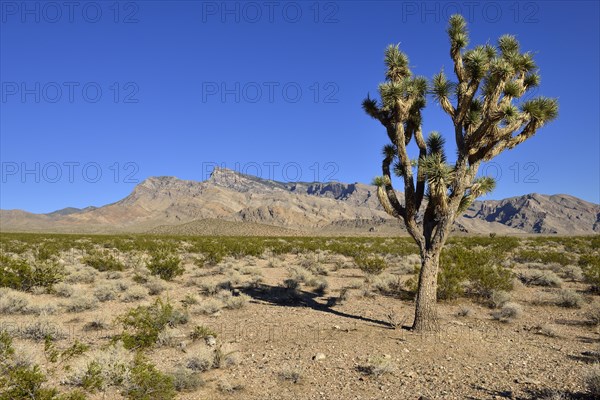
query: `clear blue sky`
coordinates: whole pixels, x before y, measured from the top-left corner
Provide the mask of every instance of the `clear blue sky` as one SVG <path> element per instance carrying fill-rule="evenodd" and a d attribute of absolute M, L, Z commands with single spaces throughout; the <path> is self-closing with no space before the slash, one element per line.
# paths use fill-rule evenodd
<path fill-rule="evenodd" d="M 242 2 L 183 1 L 83 2 L 70 6 L 60 2 L 2 1 L 0 6 L 1 140 L 2 178 L 0 196 L 0 208 L 47 212 L 68 206 L 104 205 L 128 195 L 137 182 L 150 176 L 167 175 L 202 181 L 213 163 L 268 178 L 312 180 L 331 178 L 345 182 L 367 182 L 380 173 L 380 150 L 387 140 L 381 126 L 362 112 L 360 104 L 367 93 L 376 94 L 377 83 L 383 79 L 383 51 L 387 44 L 400 42 L 416 74 L 430 77 L 442 68 L 452 72 L 445 29 L 448 15 L 460 10 L 470 22 L 471 44 L 494 42 L 501 33 L 516 34 L 524 49 L 534 51 L 543 80 L 538 94 L 560 98 L 560 117 L 522 145 L 496 159 L 486 172 L 499 178 L 497 188 L 489 197 L 500 198 L 534 192 L 571 194 L 589 201 L 600 202 L 599 49 L 599 5 L 598 1 L 466 2 L 354 1 Z M 448 148 L 453 154 L 450 122 L 433 101 L 429 101 L 423 130 L 437 130 L 448 136 Z"/>

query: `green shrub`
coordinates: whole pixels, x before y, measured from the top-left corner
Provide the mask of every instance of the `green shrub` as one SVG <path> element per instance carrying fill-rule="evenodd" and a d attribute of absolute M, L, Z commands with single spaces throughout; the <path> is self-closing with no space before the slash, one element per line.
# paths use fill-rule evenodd
<path fill-rule="evenodd" d="M 572 261 L 572 257 L 569 255 L 562 252 L 554 251 L 545 251 L 522 249 L 524 250 L 520 250 L 516 257 L 518 261 L 523 262 L 540 262 L 545 264 L 556 263 L 560 264 L 564 266 L 570 264 Z"/>
<path fill-rule="evenodd" d="M 589 254 L 585 255 L 582 255 L 579 260 L 579 264 L 582 269 L 584 279 L 586 283 L 589 283 L 594 291 L 600 291 L 600 256 L 593 254 Z"/>
<path fill-rule="evenodd" d="M 87 265 L 94 268 L 100 272 L 109 271 L 122 271 L 125 269 L 125 265 L 120 261 L 112 254 L 108 252 L 94 251 L 89 254 L 83 258 L 82 262 Z"/>
<path fill-rule="evenodd" d="M 209 336 L 217 337 L 217 333 L 215 332 L 211 329 L 207 327 L 200 325 L 196 326 L 190 335 L 190 338 L 194 341 L 207 338 Z"/>
<path fill-rule="evenodd" d="M 505 291 L 512 290 L 512 271 L 498 264 L 499 259 L 492 250 L 485 249 L 481 250 L 468 249 L 455 245 L 443 250 L 440 259 L 440 269 L 438 277 L 438 284 L 437 295 L 440 300 L 453 299 L 463 296 L 466 290 L 471 295 L 488 298 L 494 290 L 501 290 Z"/>
<path fill-rule="evenodd" d="M 102 367 L 97 361 L 93 361 L 88 364 L 84 374 L 81 378 L 81 386 L 86 390 L 92 393 L 98 390 L 101 390 L 104 384 L 104 380 L 102 374 Z"/>
<path fill-rule="evenodd" d="M 32 265 L 24 260 L 10 257 L 0 253 L 0 287 L 7 287 L 18 290 L 27 291 L 36 286 L 43 287 L 50 287 L 54 284 L 60 282 L 64 277 L 64 272 L 54 261 L 36 262 Z"/>
<path fill-rule="evenodd" d="M 147 361 L 140 353 L 135 358 L 131 373 L 129 386 L 126 391 L 126 398 L 132 400 L 169 400 L 175 398 L 176 392 L 173 377 L 158 371 L 155 366 Z"/>
<path fill-rule="evenodd" d="M 388 266 L 384 259 L 378 256 L 369 256 L 363 254 L 356 256 L 355 255 L 354 260 L 359 269 L 365 273 L 371 275 L 377 275 L 384 271 Z"/>
<path fill-rule="evenodd" d="M 181 260 L 179 256 L 166 250 L 162 249 L 153 252 L 151 259 L 146 266 L 152 275 L 156 275 L 165 280 L 169 281 L 178 276 L 182 275 L 186 270 L 181 265 Z"/>
<path fill-rule="evenodd" d="M 3 375 L 0 379 L 0 400 L 23 400 L 27 399 L 44 400 L 59 400 L 58 391 L 53 388 L 42 388 L 42 385 L 48 380 L 37 364 L 31 367 L 17 366 L 13 366 L 2 371 Z"/>
<path fill-rule="evenodd" d="M 117 319 L 122 324 L 124 331 L 119 337 L 123 342 L 124 346 L 129 349 L 136 349 L 145 348 L 153 346 L 156 342 L 160 333 L 164 330 L 167 325 L 173 326 L 187 322 L 186 316 L 172 306 L 168 301 L 164 303 L 159 297 L 152 305 L 146 306 L 139 306 L 130 310 L 124 315 Z"/>

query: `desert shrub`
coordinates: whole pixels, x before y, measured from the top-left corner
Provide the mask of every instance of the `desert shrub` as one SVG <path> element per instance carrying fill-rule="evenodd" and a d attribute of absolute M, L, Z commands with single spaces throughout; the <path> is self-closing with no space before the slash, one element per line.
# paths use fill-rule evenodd
<path fill-rule="evenodd" d="M 491 307 L 496 308 L 500 308 L 511 300 L 511 297 L 509 293 L 505 291 L 499 290 L 493 290 L 490 295 L 489 298 L 489 303 Z"/>
<path fill-rule="evenodd" d="M 154 365 L 149 362 L 139 353 L 135 359 L 131 370 L 129 383 L 125 393 L 127 398 L 131 400 L 167 400 L 174 399 L 176 395 L 175 387 L 173 377 L 159 371 Z"/>
<path fill-rule="evenodd" d="M 350 290 L 352 289 L 348 287 L 342 287 L 339 291 L 339 293 L 336 299 L 336 304 L 340 304 L 350 299 L 351 294 Z"/>
<path fill-rule="evenodd" d="M 164 249 L 158 249 L 152 253 L 151 258 L 146 265 L 146 267 L 152 275 L 156 275 L 165 280 L 169 281 L 178 276 L 182 275 L 185 271 L 184 267 L 182 266 L 180 257 L 176 254 Z"/>
<path fill-rule="evenodd" d="M 156 342 L 160 333 L 168 326 L 174 326 L 186 322 L 181 313 L 174 308 L 168 301 L 164 303 L 159 297 L 153 304 L 146 306 L 139 306 L 130 310 L 125 314 L 119 317 L 117 321 L 122 324 L 124 331 L 119 337 L 123 342 L 124 346 L 129 349 L 136 349 L 145 348 L 153 346 Z"/>
<path fill-rule="evenodd" d="M 557 263 L 564 266 L 570 264 L 572 261 L 572 257 L 569 255 L 562 252 L 543 250 L 545 251 L 526 249 L 522 249 L 517 253 L 516 258 L 519 262 L 540 262 L 546 264 L 553 263 Z"/>
<path fill-rule="evenodd" d="M 581 295 L 572 290 L 568 289 L 562 289 L 557 293 L 556 304 L 562 307 L 569 308 L 580 308 L 583 304 L 583 299 Z"/>
<path fill-rule="evenodd" d="M 39 261 L 48 261 L 58 257 L 61 249 L 58 247 L 56 243 L 52 242 L 44 242 L 35 247 L 34 253 L 35 259 Z"/>
<path fill-rule="evenodd" d="M 39 341 L 49 339 L 54 340 L 63 339 L 68 336 L 61 328 L 58 324 L 49 321 L 45 319 L 39 319 L 35 322 L 29 323 L 20 328 L 19 333 L 22 338 L 27 339 L 37 340 Z"/>
<path fill-rule="evenodd" d="M 596 302 L 597 303 L 593 303 L 589 309 L 585 314 L 590 324 L 596 326 L 600 325 L 600 304 Z"/>
<path fill-rule="evenodd" d="M 197 325 L 190 334 L 190 340 L 191 338 L 193 342 L 194 341 L 202 339 L 203 340 L 207 338 L 208 336 L 217 337 L 217 333 L 215 332 L 211 329 L 202 325 Z"/>
<path fill-rule="evenodd" d="M 166 288 L 166 286 L 164 282 L 159 279 L 151 279 L 153 280 L 149 280 L 146 284 L 146 288 L 147 288 L 150 295 L 158 295 L 162 293 Z"/>
<path fill-rule="evenodd" d="M 495 319 L 500 321 L 507 322 L 511 320 L 516 319 L 521 317 L 523 313 L 522 307 L 518 304 L 509 302 L 504 305 L 500 310 L 493 313 L 492 316 Z"/>
<path fill-rule="evenodd" d="M 562 280 L 554 272 L 545 270 L 532 270 L 530 271 L 525 271 L 520 273 L 518 277 L 524 284 L 529 285 L 541 286 L 552 287 L 560 287 L 562 284 Z"/>
<path fill-rule="evenodd" d="M 591 285 L 594 291 L 600 291 L 600 255 L 591 254 L 588 254 L 580 256 L 579 263 L 582 269 L 585 282 Z"/>
<path fill-rule="evenodd" d="M 141 300 L 145 298 L 148 294 L 148 290 L 142 286 L 137 285 L 139 286 L 133 286 L 125 291 L 120 299 L 124 302 L 133 302 Z"/>
<path fill-rule="evenodd" d="M 225 350 L 221 344 L 215 348 L 213 353 L 214 355 L 214 365 L 213 363 L 214 368 L 224 368 L 238 363 L 239 361 L 237 357 L 236 358 L 237 351 L 233 351 L 226 349 Z"/>
<path fill-rule="evenodd" d="M 175 328 L 171 328 L 167 326 L 163 330 L 159 332 L 158 337 L 156 342 L 158 346 L 168 347 L 172 347 L 176 345 L 176 344 L 181 342 L 177 340 L 181 337 L 181 332 Z"/>
<path fill-rule="evenodd" d="M 563 268 L 563 274 L 565 278 L 570 280 L 573 281 L 579 281 L 583 280 L 583 273 L 582 269 L 578 266 L 574 265 L 568 265 Z"/>
<path fill-rule="evenodd" d="M 171 374 L 175 390 L 179 392 L 186 391 L 194 391 L 205 384 L 205 383 L 201 376 L 197 373 L 187 370 L 183 368 L 179 368 L 174 371 Z"/>
<path fill-rule="evenodd" d="M 85 266 L 81 268 L 78 268 L 71 272 L 66 276 L 65 281 L 69 283 L 81 283 L 90 284 L 94 282 L 98 273 L 96 270 L 90 267 Z"/>
<path fill-rule="evenodd" d="M 24 260 L 10 257 L 4 254 L 0 254 L 0 287 L 6 287 L 23 291 L 27 291 L 37 286 L 42 287 L 49 287 L 61 281 L 64 277 L 64 271 L 53 261 L 36 262 L 30 263 Z"/>
<path fill-rule="evenodd" d="M 23 400 L 27 399 L 44 400 L 80 400 L 86 398 L 75 392 L 63 395 L 60 395 L 57 389 L 50 387 L 43 387 L 47 381 L 47 378 L 39 366 L 30 362 L 22 362 L 15 358 L 16 354 L 12 344 L 12 338 L 6 331 L 0 331 L 0 400 Z"/>
<path fill-rule="evenodd" d="M 285 279 L 283 283 L 285 288 L 292 291 L 296 290 L 300 288 L 300 280 L 299 280 L 296 278 L 287 278 L 289 279 Z"/>
<path fill-rule="evenodd" d="M 123 347 L 122 342 L 117 342 L 101 350 L 97 350 L 83 358 L 76 360 L 74 365 L 70 369 L 70 373 L 65 380 L 70 385 L 82 387 L 89 391 L 102 390 L 109 386 L 120 386 L 129 381 L 131 366 L 133 355 Z"/>
<path fill-rule="evenodd" d="M 369 256 L 361 254 L 354 257 L 354 261 L 360 270 L 369 275 L 377 275 L 384 271 L 388 266 L 384 259 L 380 257 L 376 256 Z"/>
<path fill-rule="evenodd" d="M 94 295 L 99 301 L 103 302 L 113 300 L 117 297 L 117 294 L 115 286 L 111 284 L 102 284 L 97 286 L 94 290 Z"/>
<path fill-rule="evenodd" d="M 404 293 L 403 286 L 402 282 L 400 277 L 396 275 L 385 273 L 379 275 L 366 278 L 369 288 L 380 293 L 384 295 L 393 296 L 399 296 Z"/>
<path fill-rule="evenodd" d="M 23 314 L 29 312 L 29 297 L 27 294 L 16 291 L 9 289 L 0 289 L 0 314 Z"/>
<path fill-rule="evenodd" d="M 585 385 L 590 395 L 594 398 L 600 397 L 600 365 L 595 364 L 585 373 L 584 379 Z"/>
<path fill-rule="evenodd" d="M 63 282 L 60 282 L 54 285 L 53 284 L 52 290 L 55 295 L 62 297 L 70 297 L 74 294 L 74 290 L 73 286 Z"/>
<path fill-rule="evenodd" d="M 44 388 L 42 387 L 48 379 L 37 364 L 31 367 L 16 367 L 2 368 L 3 375 L 0 379 L 0 400 L 16 400 L 25 399 L 48 400 L 59 400 L 58 390 L 51 388 Z"/>
<path fill-rule="evenodd" d="M 485 298 L 489 297 L 494 290 L 508 291 L 513 289 L 513 275 L 511 270 L 499 264 L 502 260 L 490 249 L 468 249 L 455 245 L 443 250 L 440 259 L 440 270 L 438 276 L 438 284 L 437 295 L 440 300 L 453 299 L 463 296 L 465 293 Z M 416 280 L 412 279 L 411 284 L 412 288 L 416 290 Z"/>
<path fill-rule="evenodd" d="M 106 251 L 93 251 L 84 257 L 82 260 L 83 263 L 101 272 L 108 271 L 122 271 L 125 269 L 125 265 L 112 254 Z"/>
<path fill-rule="evenodd" d="M 202 347 L 196 351 L 193 356 L 192 356 L 187 359 L 186 366 L 193 371 L 206 371 L 215 367 L 215 353 L 213 349 L 206 347 Z"/>
<path fill-rule="evenodd" d="M 223 304 L 220 300 L 209 298 L 202 301 L 197 305 L 192 308 L 194 314 L 198 314 L 211 315 L 216 313 L 223 308 Z"/>
<path fill-rule="evenodd" d="M 98 300 L 93 296 L 81 293 L 71 297 L 70 301 L 65 305 L 65 309 L 69 312 L 80 312 L 96 308 L 98 304 Z"/>
<path fill-rule="evenodd" d="M 230 309 L 240 309 L 246 306 L 250 298 L 251 297 L 245 294 L 240 294 L 237 296 L 231 296 L 226 299 L 224 303 L 225 304 L 225 308 Z"/>

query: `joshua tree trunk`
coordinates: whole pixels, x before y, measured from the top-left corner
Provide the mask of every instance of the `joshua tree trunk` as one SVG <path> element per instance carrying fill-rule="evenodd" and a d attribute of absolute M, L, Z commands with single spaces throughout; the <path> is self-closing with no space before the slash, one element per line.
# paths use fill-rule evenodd
<path fill-rule="evenodd" d="M 437 279 L 439 264 L 439 260 L 440 250 L 436 249 L 429 252 L 423 255 L 419 277 L 418 288 L 416 296 L 416 303 L 415 316 L 413 326 L 414 330 L 420 332 L 431 332 L 439 330 L 439 323 L 436 306 L 437 300 Z"/>
<path fill-rule="evenodd" d="M 382 175 L 374 180 L 381 205 L 387 213 L 403 221 L 408 231 L 419 247 L 422 262 L 418 285 L 413 329 L 419 331 L 436 331 L 439 324 L 436 311 L 437 288 L 440 254 L 456 218 L 478 197 L 493 190 L 495 183 L 491 177 L 476 177 L 481 162 L 490 160 L 505 150 L 511 149 L 533 136 L 544 124 L 556 118 L 558 114 L 558 103 L 556 99 L 541 97 L 519 102 L 524 94 L 539 84 L 540 78 L 531 52 L 522 53 L 515 36 L 505 35 L 499 38 L 497 46 L 488 44 L 467 50 L 468 34 L 464 17 L 454 14 L 450 19 L 448 29 L 451 47 L 450 52 L 457 81 L 449 82 L 443 70 L 434 76 L 431 84 L 423 77 L 414 77 L 410 69 L 408 57 L 395 45 L 388 46 L 385 53 L 386 81 L 379 85 L 380 102 L 367 96 L 363 103 L 363 109 L 384 126 L 390 143 L 383 148 Z M 428 93 L 432 94 L 443 110 L 453 120 L 457 159 L 453 165 L 447 162 L 443 136 L 437 132 L 431 132 L 426 139 L 422 131 L 422 110 L 425 106 Z M 392 183 L 392 172 L 404 180 L 404 203 L 400 201 Z M 417 159 L 411 159 L 407 147 L 413 139 L 419 149 Z"/>

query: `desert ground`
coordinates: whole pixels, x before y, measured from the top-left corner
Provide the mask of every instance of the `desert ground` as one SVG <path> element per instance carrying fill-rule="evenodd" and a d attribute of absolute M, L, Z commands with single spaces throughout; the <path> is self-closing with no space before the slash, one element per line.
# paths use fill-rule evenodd
<path fill-rule="evenodd" d="M 361 237 L 217 237 L 137 235 L 78 235 L 1 233 L 0 238 L 0 399 L 445 399 L 591 399 L 600 396 L 600 298 L 600 236 L 561 237 L 520 237 L 467 236 L 450 239 L 442 256 L 438 293 L 441 331 L 429 335 L 411 332 L 416 276 L 421 261 L 410 238 Z"/>

